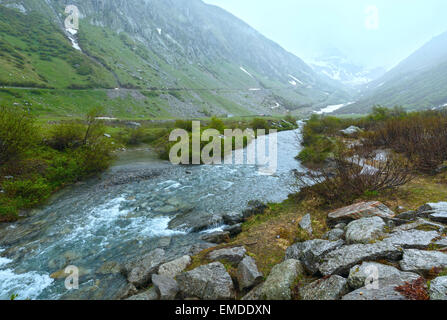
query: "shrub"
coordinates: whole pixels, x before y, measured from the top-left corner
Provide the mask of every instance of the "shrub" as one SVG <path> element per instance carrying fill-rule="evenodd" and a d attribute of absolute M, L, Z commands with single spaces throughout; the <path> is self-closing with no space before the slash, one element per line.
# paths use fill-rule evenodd
<path fill-rule="evenodd" d="M 29 147 L 34 144 L 37 132 L 34 119 L 30 114 L 22 109 L 18 108 L 4 107 L 0 107 L 0 165 L 14 158 L 19 156 Z"/>
<path fill-rule="evenodd" d="M 7 196 L 15 199 L 19 207 L 26 208 L 30 208 L 39 204 L 50 196 L 51 192 L 51 189 L 46 179 L 40 177 L 33 180 L 25 180 L 9 181 L 3 182 L 2 186 Z"/>
<path fill-rule="evenodd" d="M 226 128 L 224 123 L 222 120 L 215 117 L 212 117 L 211 121 L 208 127 L 212 129 L 216 129 L 217 130 L 222 134 L 224 133 L 225 128 Z"/>
<path fill-rule="evenodd" d="M 262 129 L 269 130 L 269 126 L 268 122 L 264 119 L 260 118 L 257 118 L 253 119 L 250 126 L 254 130 Z"/>
<path fill-rule="evenodd" d="M 182 129 L 187 131 L 190 132 L 192 131 L 192 121 L 188 120 L 176 120 L 175 123 L 175 128 L 178 129 Z"/>
<path fill-rule="evenodd" d="M 63 151 L 67 149 L 77 148 L 83 143 L 84 135 L 86 129 L 83 125 L 76 123 L 63 123 L 52 126 L 49 136 L 47 144 L 54 149 L 59 151 Z"/>
<path fill-rule="evenodd" d="M 412 169 L 408 161 L 404 158 L 394 155 L 389 155 L 386 160 L 376 160 L 373 154 L 360 156 L 349 151 L 341 150 L 336 153 L 332 166 L 319 168 L 313 171 L 308 171 L 303 174 L 296 173 L 297 181 L 296 186 L 300 191 L 300 196 L 316 196 L 322 198 L 328 203 L 349 202 L 365 194 L 372 194 L 389 189 L 393 189 L 397 187 L 405 184 L 413 179 Z"/>

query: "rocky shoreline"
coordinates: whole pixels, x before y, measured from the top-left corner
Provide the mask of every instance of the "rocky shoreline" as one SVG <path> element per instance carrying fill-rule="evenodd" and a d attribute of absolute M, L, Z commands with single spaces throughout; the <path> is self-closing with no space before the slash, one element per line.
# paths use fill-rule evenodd
<path fill-rule="evenodd" d="M 191 256 L 184 256 L 172 261 L 165 261 L 163 249 L 157 249 L 143 257 L 124 266 L 121 272 L 127 277 L 128 287 L 122 298 L 133 300 L 155 300 L 194 299 L 213 300 L 230 299 L 255 300 L 397 300 L 420 299 L 447 300 L 447 277 L 443 275 L 447 269 L 447 240 L 445 232 L 447 228 L 447 203 L 429 203 L 414 211 L 396 214 L 380 202 L 363 202 L 331 212 L 328 216 L 328 223 L 334 227 L 321 238 L 295 243 L 286 250 L 284 261 L 273 267 L 267 278 L 259 271 L 254 260 L 243 246 L 213 249 L 211 244 L 197 250 L 206 249 L 206 258 L 210 263 L 191 268 Z M 249 216 L 264 213 L 260 203 L 252 203 L 252 207 L 239 215 L 235 214 L 223 218 L 227 224 L 238 225 Z M 223 231 L 213 235 L 215 242 L 224 242 L 226 237 L 231 237 L 229 231 Z M 299 226 L 311 234 L 310 216 L 305 216 Z"/>

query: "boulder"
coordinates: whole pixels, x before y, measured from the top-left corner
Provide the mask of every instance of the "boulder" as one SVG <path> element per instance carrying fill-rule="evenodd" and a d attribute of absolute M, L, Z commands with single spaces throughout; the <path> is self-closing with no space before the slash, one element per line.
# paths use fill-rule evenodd
<path fill-rule="evenodd" d="M 225 300 L 234 298 L 234 291 L 233 282 L 230 275 L 227 272 L 223 264 L 219 262 L 215 262 L 210 264 L 204 265 L 187 272 L 182 273 L 176 277 L 181 292 L 185 298 L 194 297 L 206 300 Z"/>
<path fill-rule="evenodd" d="M 421 216 L 428 217 L 430 220 L 443 223 L 447 223 L 447 202 L 440 202 L 436 203 L 428 203 L 418 209 L 418 212 Z"/>
<path fill-rule="evenodd" d="M 243 211 L 243 218 L 246 219 L 247 219 L 255 215 L 257 215 L 264 214 L 265 210 L 269 207 L 260 201 L 256 200 L 253 201 L 249 201 L 248 203 L 248 207 L 247 209 Z"/>
<path fill-rule="evenodd" d="M 327 232 L 323 235 L 323 239 L 327 240 L 332 241 L 342 240 L 344 237 L 345 233 L 346 232 L 342 229 L 335 228 Z"/>
<path fill-rule="evenodd" d="M 152 274 L 152 282 L 160 298 L 160 300 L 174 300 L 179 291 L 179 288 L 177 282 L 172 278 L 161 275 L 156 274 Z"/>
<path fill-rule="evenodd" d="M 312 235 L 313 231 L 311 218 L 310 214 L 308 214 L 304 216 L 299 223 L 299 226 L 304 230 L 310 235 Z"/>
<path fill-rule="evenodd" d="M 442 276 L 444 277 L 438 277 L 431 281 L 429 291 L 431 301 L 432 300 L 447 300 L 447 276 Z"/>
<path fill-rule="evenodd" d="M 159 295 L 154 287 L 151 287 L 150 289 L 144 292 L 130 297 L 125 300 L 159 300 Z"/>
<path fill-rule="evenodd" d="M 247 250 L 243 247 L 236 247 L 234 248 L 227 248 L 213 251 L 208 254 L 207 258 L 212 261 L 223 260 L 232 263 L 237 264 L 242 261 L 242 260 L 245 256 Z"/>
<path fill-rule="evenodd" d="M 218 225 L 223 223 L 223 219 L 220 215 L 216 215 L 212 213 L 206 212 L 199 212 L 194 211 L 190 212 L 179 214 L 169 222 L 168 227 L 172 230 L 179 230 L 193 232 L 199 232 L 209 228 L 213 226 Z"/>
<path fill-rule="evenodd" d="M 280 264 L 273 267 L 268 277 L 264 283 L 262 287 L 261 294 L 262 299 L 269 300 L 292 300 L 292 285 L 294 284 L 298 277 L 304 274 L 304 268 L 298 260 L 293 259 L 289 259 Z"/>
<path fill-rule="evenodd" d="M 399 219 L 412 221 L 416 220 L 419 216 L 418 212 L 416 211 L 406 211 L 408 212 L 404 212 L 397 215 L 396 218 Z"/>
<path fill-rule="evenodd" d="M 418 274 L 409 272 L 403 272 L 392 266 L 382 264 L 374 262 L 364 262 L 360 265 L 357 265 L 351 268 L 348 279 L 349 286 L 353 289 L 358 289 L 363 287 L 377 285 L 380 287 L 385 283 L 389 283 L 392 279 L 393 282 L 403 284 L 410 281 L 416 280 L 420 277 Z"/>
<path fill-rule="evenodd" d="M 161 249 L 155 249 L 155 250 L 134 261 L 131 262 L 124 265 L 124 272 L 127 277 L 128 282 L 132 284 L 138 288 L 143 287 L 150 283 L 152 274 L 157 273 L 159 266 L 165 262 L 165 251 Z"/>
<path fill-rule="evenodd" d="M 299 289 L 300 296 L 302 300 L 340 300 L 342 296 L 343 296 L 349 292 L 349 288 L 346 279 L 340 276 L 336 275 L 327 278 L 323 278 L 313 282 Z"/>
<path fill-rule="evenodd" d="M 325 256 L 319 267 L 319 271 L 325 276 L 336 274 L 341 275 L 347 275 L 352 267 L 357 264 L 364 261 L 373 261 L 381 259 L 396 260 L 402 257 L 402 250 L 400 247 L 387 243 L 379 242 L 374 244 L 357 244 L 345 246 L 330 252 Z"/>
<path fill-rule="evenodd" d="M 413 249 L 409 249 L 404 251 L 403 259 L 400 263 L 401 270 L 408 271 L 423 273 L 428 272 L 434 268 L 440 268 L 442 269 L 447 267 L 447 254 L 441 252 L 435 251 L 424 251 Z"/>
<path fill-rule="evenodd" d="M 242 213 L 238 212 L 230 212 L 228 213 L 227 213 L 222 216 L 224 223 L 231 226 L 232 225 L 238 224 L 242 222 L 244 218 Z"/>
<path fill-rule="evenodd" d="M 395 290 L 395 288 L 402 285 L 402 283 L 397 282 L 393 280 L 383 281 L 381 285 L 378 287 L 371 286 L 358 289 L 344 296 L 341 300 L 366 300 L 370 301 L 375 300 L 383 300 L 387 301 L 396 300 L 407 300 L 407 298 L 400 293 Z"/>
<path fill-rule="evenodd" d="M 184 256 L 179 258 L 164 264 L 163 264 L 159 267 L 158 274 L 164 276 L 174 278 L 186 269 L 191 263 L 191 257 L 187 255 Z"/>
<path fill-rule="evenodd" d="M 364 218 L 357 220 L 353 221 L 348 224 L 346 231 L 345 237 L 348 244 L 354 244 L 359 243 L 368 244 L 382 236 L 384 232 L 386 225 L 382 218 L 378 217 L 372 217 L 368 218 Z"/>
<path fill-rule="evenodd" d="M 328 220 L 330 224 L 336 224 L 342 222 L 348 222 L 359 219 L 367 217 L 372 217 L 376 216 L 384 218 L 394 218 L 394 212 L 380 202 L 361 202 L 356 204 L 336 210 L 328 215 Z"/>
<path fill-rule="evenodd" d="M 206 234 L 202 236 L 201 235 L 201 240 L 203 240 L 211 243 L 220 244 L 229 241 L 230 237 L 230 233 L 227 231 L 220 231 L 218 232 L 217 232 Z"/>
<path fill-rule="evenodd" d="M 262 290 L 263 284 L 261 284 L 257 286 L 244 296 L 241 299 L 241 300 L 246 301 L 251 301 L 262 300 Z"/>
<path fill-rule="evenodd" d="M 334 242 L 320 239 L 311 240 L 304 242 L 295 244 L 290 247 L 286 250 L 286 254 L 285 259 L 293 259 L 300 260 L 307 272 L 313 275 L 318 272 L 320 264 L 324 256 L 330 252 L 339 248 L 344 244 L 344 240 L 339 240 Z"/>
<path fill-rule="evenodd" d="M 383 240 L 384 243 L 389 243 L 401 247 L 405 249 L 426 249 L 432 244 L 434 240 L 441 236 L 439 233 L 435 231 L 425 232 L 427 231 L 413 230 L 407 231 L 401 231 L 393 233 L 389 238 Z"/>
<path fill-rule="evenodd" d="M 242 224 L 240 223 L 238 224 L 237 224 L 225 227 L 223 230 L 225 232 L 229 232 L 230 236 L 230 237 L 234 237 L 241 233 L 242 231 Z"/>
<path fill-rule="evenodd" d="M 258 269 L 255 261 L 252 257 L 246 256 L 239 264 L 237 270 L 237 276 L 239 287 L 241 291 L 251 288 L 259 284 L 263 280 L 263 276 Z"/>

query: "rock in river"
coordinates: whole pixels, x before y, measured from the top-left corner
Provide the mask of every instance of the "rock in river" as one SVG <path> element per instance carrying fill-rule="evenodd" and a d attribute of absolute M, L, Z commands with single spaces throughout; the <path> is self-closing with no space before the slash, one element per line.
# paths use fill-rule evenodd
<path fill-rule="evenodd" d="M 165 251 L 161 249 L 155 249 L 155 250 L 132 262 L 125 264 L 124 268 L 124 272 L 127 277 L 128 282 L 138 287 L 143 287 L 150 283 L 152 274 L 157 273 L 160 265 L 165 262 Z"/>
<path fill-rule="evenodd" d="M 221 216 L 212 213 L 204 212 L 194 212 L 183 213 L 178 215 L 173 219 L 169 223 L 168 227 L 172 230 L 185 230 L 193 232 L 199 232 L 208 228 L 215 225 L 222 224 L 223 220 Z"/>

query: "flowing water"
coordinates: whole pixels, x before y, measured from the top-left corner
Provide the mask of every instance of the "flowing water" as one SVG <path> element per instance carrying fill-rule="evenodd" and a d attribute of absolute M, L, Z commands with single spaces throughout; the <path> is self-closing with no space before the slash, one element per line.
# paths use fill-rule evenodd
<path fill-rule="evenodd" d="M 200 242 L 201 233 L 192 233 L 187 228 L 174 230 L 169 229 L 169 222 L 183 212 L 209 212 L 215 214 L 243 210 L 251 199 L 266 202 L 278 202 L 286 199 L 293 181 L 291 169 L 304 170 L 295 158 L 300 149 L 297 140 L 298 130 L 278 133 L 278 168 L 274 175 L 260 174 L 258 165 L 227 165 L 177 166 L 157 160 L 152 152 L 144 149 L 123 153 L 111 169 L 98 178 L 66 189 L 59 193 L 42 209 L 33 211 L 29 217 L 17 223 L 0 225 L 0 299 L 9 299 L 12 294 L 18 294 L 18 299 L 62 299 L 66 298 L 97 299 L 114 299 L 118 291 L 126 286 L 126 280 L 119 272 L 118 264 L 133 260 L 156 248 L 163 248 L 170 259 L 188 253 L 192 245 Z M 65 274 L 61 272 L 68 264 L 80 268 L 79 290 L 67 291 L 64 284 Z M 212 226 L 217 229 L 223 226 Z"/>

